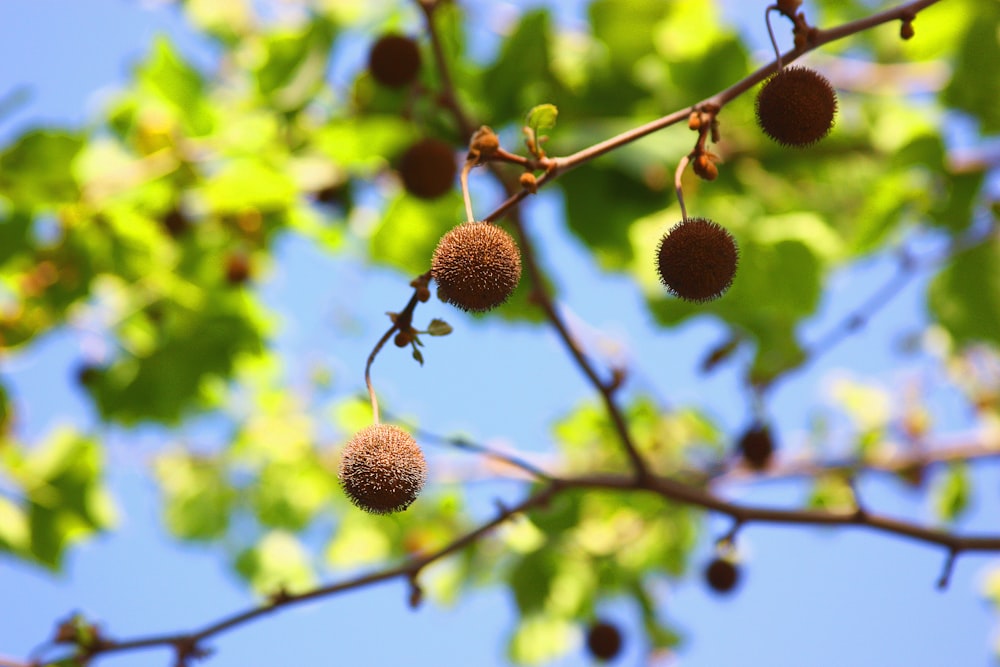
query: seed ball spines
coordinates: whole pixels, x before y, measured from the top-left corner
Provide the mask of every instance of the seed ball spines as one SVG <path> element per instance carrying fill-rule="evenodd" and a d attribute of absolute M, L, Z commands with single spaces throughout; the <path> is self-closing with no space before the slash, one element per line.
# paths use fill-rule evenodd
<path fill-rule="evenodd" d="M 837 107 L 837 98 L 834 88 L 828 79 L 814 70 L 801 67 L 787 67 L 776 73 L 763 84 L 756 99 L 756 116 L 758 124 L 765 133 L 779 144 L 794 147 L 807 147 L 823 139 L 832 128 Z"/>
<path fill-rule="evenodd" d="M 711 589 L 716 592 L 722 594 L 726 594 L 731 592 L 735 588 L 739 581 L 739 570 L 735 563 L 728 559 L 722 558 L 714 558 L 706 568 L 704 574 L 706 581 Z"/>
<path fill-rule="evenodd" d="M 739 254 L 736 242 L 730 232 L 713 221 L 702 218 L 690 218 L 675 225 L 661 240 L 657 249 L 657 269 L 661 282 L 671 294 L 691 302 L 705 302 L 722 296 L 731 285 L 737 269 Z"/>
<path fill-rule="evenodd" d="M 374 79 L 379 83 L 388 87 L 397 88 L 410 84 L 417 78 L 421 65 L 421 58 L 419 48 L 413 39 L 397 34 L 387 34 L 382 36 L 373 44 L 369 54 L 368 68 Z"/>
<path fill-rule="evenodd" d="M 603 661 L 608 661 L 617 657 L 621 650 L 623 643 L 622 635 L 617 626 L 607 621 L 596 621 L 588 630 L 586 641 L 588 649 L 592 656 Z"/>
<path fill-rule="evenodd" d="M 414 196 L 425 199 L 432 199 L 442 196 L 452 188 L 457 171 L 454 151 L 448 143 L 434 138 L 423 138 L 410 146 L 399 159 L 398 170 L 405 189 Z"/>
<path fill-rule="evenodd" d="M 521 271 L 520 253 L 516 243 L 508 233 L 495 224 L 486 222 L 465 222 L 452 229 L 441 238 L 432 256 L 431 274 L 438 287 L 438 298 L 467 311 L 480 312 L 492 309 L 507 301 L 519 282 Z"/>
<path fill-rule="evenodd" d="M 739 451 L 748 467 L 756 471 L 764 470 L 770 463 L 774 450 L 773 438 L 768 427 L 762 424 L 754 424 L 741 436 L 738 446 Z"/>
<path fill-rule="evenodd" d="M 349 499 L 358 507 L 373 514 L 385 514 L 405 510 L 416 498 L 422 489 L 427 477 L 427 466 L 422 451 L 410 434 L 398 427 L 386 424 L 374 424 L 358 432 L 345 447 L 340 464 L 339 475 L 340 482 Z"/>

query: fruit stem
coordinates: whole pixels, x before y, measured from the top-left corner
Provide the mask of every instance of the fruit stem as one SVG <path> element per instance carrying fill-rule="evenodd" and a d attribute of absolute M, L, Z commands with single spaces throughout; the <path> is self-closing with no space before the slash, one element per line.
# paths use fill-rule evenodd
<path fill-rule="evenodd" d="M 770 14 L 772 10 L 779 10 L 778 5 L 771 5 L 765 9 L 765 21 L 772 46 L 774 50 L 776 57 L 777 70 L 780 72 L 783 68 L 782 55 L 780 50 L 777 44 L 770 20 Z"/>
<path fill-rule="evenodd" d="M 674 183 L 678 202 L 680 206 L 682 215 L 682 221 L 687 221 L 687 216 L 682 187 L 682 175 L 687 166 L 690 161 L 690 154 L 684 156 L 680 161 L 675 172 L 675 176 Z"/>
<path fill-rule="evenodd" d="M 474 165 L 474 161 L 467 159 L 460 175 L 460 179 L 463 197 L 466 210 L 467 221 L 472 222 L 476 221 L 473 210 L 468 184 L 468 175 Z"/>
<path fill-rule="evenodd" d="M 371 403 L 373 415 L 373 424 L 377 426 L 380 422 L 380 415 L 377 397 L 371 380 L 371 376 L 370 372 L 372 359 L 370 359 L 365 371 L 365 380 Z"/>

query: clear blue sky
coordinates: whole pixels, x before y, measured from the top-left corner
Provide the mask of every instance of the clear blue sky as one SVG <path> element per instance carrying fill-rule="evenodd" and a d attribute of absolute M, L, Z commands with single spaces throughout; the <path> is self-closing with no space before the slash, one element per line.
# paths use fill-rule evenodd
<path fill-rule="evenodd" d="M 724 601 L 707 594 L 696 576 L 666 593 L 665 612 L 687 635 L 676 664 L 688 667 L 731 665 L 808 666 L 986 665 L 996 618 L 979 596 L 978 585 L 992 558 L 963 556 L 947 593 L 933 588 L 944 557 L 937 549 L 856 530 L 824 531 L 754 526 L 739 536 L 747 564 L 742 590 Z M 252 596 L 229 574 L 217 551 L 179 546 L 167 536 L 158 518 L 155 489 L 141 462 L 156 447 L 156 437 L 142 432 L 114 435 L 111 483 L 124 519 L 118 532 L 78 548 L 61 578 L 0 558 L 0 656 L 23 657 L 50 633 L 55 621 L 77 609 L 101 621 L 112 637 L 186 630 L 248 605 Z M 423 370 L 403 354 L 381 356 L 374 370 L 386 401 L 420 417 L 422 426 L 441 433 L 461 428 L 483 438 L 504 437 L 529 449 L 544 445 L 549 421 L 590 393 L 552 335 L 546 331 L 476 322 L 434 301 L 425 315 L 446 317 L 457 329 L 445 343 L 431 342 Z M 504 638 L 512 623 L 512 605 L 505 591 L 477 592 L 449 611 L 426 605 L 417 613 L 407 609 L 405 586 L 397 581 L 287 611 L 226 634 L 212 643 L 218 653 L 205 664 L 215 667 L 297 664 L 405 665 L 504 665 Z M 36 124 L 79 124 L 95 116 L 104 90 L 123 83 L 129 62 L 141 56 L 155 33 L 166 31 L 199 59 L 211 55 L 170 8 L 143 9 L 140 2 L 121 0 L 0 0 L 0 95 L 25 82 L 34 90 L 30 105 L 0 124 L 0 138 Z M 360 274 L 357 266 L 289 239 L 261 288 L 268 302 L 287 314 L 277 341 L 295 374 L 317 357 L 335 360 L 336 370 L 361 389 L 364 356 L 385 325 L 383 312 L 401 304 L 409 292 L 404 276 L 382 272 Z M 659 393 L 674 404 L 712 399 L 716 416 L 734 432 L 747 419 L 734 377 L 723 372 L 706 380 L 695 373 L 698 358 L 680 358 L 673 349 L 698 349 L 721 334 L 702 321 L 669 334 L 650 328 L 639 293 L 626 279 L 599 274 L 579 245 L 555 223 L 537 226 L 569 309 L 588 324 L 626 342 L 633 358 L 641 359 Z M 823 399 L 823 380 L 833 369 L 849 368 L 858 376 L 893 383 L 900 361 L 891 354 L 899 333 L 917 328 L 923 317 L 922 282 L 916 282 L 878 316 L 863 336 L 849 340 L 806 372 L 781 387 L 772 405 L 782 434 L 790 444 L 805 430 L 807 409 Z M 89 425 L 93 418 L 68 381 L 80 356 L 79 339 L 68 333 L 50 336 L 24 354 L 0 360 L 0 371 L 16 388 L 17 401 L 28 408 L 24 435 L 38 435 L 61 421 Z M 820 333 L 857 302 L 852 298 L 888 276 L 889 264 L 876 262 L 838 278 L 822 313 L 806 333 Z M 475 396 L 457 396 L 444 407 L 432 394 L 412 391 L 424 383 L 445 386 L 476 358 L 510 381 L 494 383 Z M 996 463 L 977 471 L 979 494 L 962 530 L 999 531 Z M 871 508 L 921 519 L 930 516 L 924 501 L 874 479 L 860 487 Z M 796 503 L 804 491 L 791 483 L 733 489 L 739 496 L 757 502 Z M 330 341 L 328 314 L 336 307 L 352 307 L 361 319 L 361 331 Z M 102 665 L 170 665 L 166 651 L 150 651 L 107 658 Z M 545 195 L 528 205 L 528 215 L 560 220 L 559 202 Z M 351 298 L 374 307 L 356 307 L 324 286 L 337 283 L 355 285 Z M 628 627 L 635 619 L 629 606 L 611 605 L 605 614 Z M 632 640 L 619 664 L 640 665 L 640 647 Z M 487 412 L 477 407 L 492 400 L 511 407 L 507 411 Z M 543 380 L 513 385 L 513 378 L 534 378 L 538 368 L 549 369 Z M 559 664 L 587 664 L 578 650 Z M 518 355 L 485 355 L 482 350 L 517 349 Z M 708 559 L 711 546 L 706 538 L 697 559 Z M 713 535 L 727 528 L 723 521 L 710 521 Z M 437 348 L 447 343 L 449 363 Z"/>

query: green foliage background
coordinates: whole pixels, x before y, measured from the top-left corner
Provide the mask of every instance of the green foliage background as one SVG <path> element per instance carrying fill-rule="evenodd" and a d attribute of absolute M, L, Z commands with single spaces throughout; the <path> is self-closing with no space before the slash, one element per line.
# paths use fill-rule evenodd
<path fill-rule="evenodd" d="M 382 90 L 361 70 L 346 90 L 327 83 L 328 60 L 338 44 L 364 42 L 387 28 L 419 33 L 414 8 L 366 9 L 363 3 L 311 2 L 303 22 L 291 25 L 257 20 L 249 2 L 186 1 L 180 7 L 217 50 L 219 67 L 208 71 L 187 60 L 167 37 L 154 42 L 126 86 L 86 128 L 34 128 L 0 148 L 0 344 L 10 356 L 81 322 L 96 323 L 112 355 L 84 362 L 79 379 L 106 427 L 176 429 L 208 414 L 228 424 L 228 443 L 209 452 L 171 446 L 155 458 L 166 526 L 180 540 L 216 545 L 250 586 L 264 593 L 313 586 L 322 570 L 383 563 L 442 546 L 476 524 L 461 484 L 439 484 L 400 517 L 371 517 L 354 511 L 335 484 L 338 442 L 371 419 L 365 402 L 349 394 L 319 408 L 299 400 L 272 345 L 273 319 L 252 287 L 231 285 L 224 268 L 233 257 L 247 257 L 254 272 L 265 271 L 281 238 L 306 238 L 336 261 L 348 257 L 398 269 L 401 285 L 426 270 L 438 237 L 463 218 L 459 192 L 428 202 L 406 195 L 392 170 L 396 158 L 416 137 L 437 136 L 463 151 L 465 139 L 433 95 Z M 966 141 L 975 148 L 1000 129 L 1000 67 L 1000 3 L 977 0 L 945 0 L 918 17 L 914 40 L 902 42 L 892 24 L 826 46 L 810 58 L 816 66 L 835 71 L 841 56 L 864 64 L 840 79 L 841 106 L 834 134 L 812 150 L 795 152 L 772 144 L 754 126 L 752 94 L 744 95 L 721 112 L 720 177 L 711 184 L 684 176 L 688 211 L 725 223 L 741 247 L 740 273 L 727 297 L 701 306 L 670 299 L 657 283 L 650 254 L 661 234 L 680 218 L 670 176 L 696 135 L 677 125 L 559 177 L 569 229 L 607 273 L 628 276 L 643 291 L 651 318 L 667 329 L 707 316 L 729 328 L 733 344 L 719 357 L 740 356 L 748 386 L 766 387 L 798 369 L 809 357 L 799 331 L 829 295 L 832 274 L 918 238 L 961 249 L 929 265 L 928 328 L 943 336 L 955 361 L 971 346 L 994 353 L 1000 341 L 1000 247 L 996 188 L 988 188 L 988 164 L 955 162 L 949 142 L 954 122 L 975 128 Z M 560 111 L 546 151 L 561 156 L 708 97 L 751 72 L 757 57 L 715 3 L 702 0 L 595 0 L 588 8 L 589 34 L 561 34 L 547 8 L 525 12 L 489 63 L 470 58 L 462 3 L 445 3 L 436 16 L 461 103 L 516 151 L 526 110 L 550 102 Z M 474 585 L 509 586 L 523 620 L 509 642 L 513 661 L 536 664 L 565 652 L 568 632 L 609 596 L 634 598 L 653 647 L 673 647 L 678 634 L 658 615 L 651 588 L 657 580 L 685 577 L 703 515 L 650 497 L 568 492 L 432 570 L 427 593 L 445 603 Z M 1 386 L 3 439 L 0 449 L 0 551 L 57 571 L 73 544 L 114 527 L 114 499 L 106 492 L 103 434 L 61 430 L 33 443 L 19 438 L 16 409 Z M 721 462 L 731 439 L 701 408 L 667 409 L 642 393 L 629 393 L 627 417 L 641 447 L 664 474 L 682 474 L 707 456 Z M 597 403 L 584 403 L 551 426 L 552 453 L 561 470 L 627 470 L 608 417 Z M 966 505 L 968 478 L 958 466 L 936 487 L 941 518 L 952 521 Z M 824 0 L 809 17 L 823 27 L 868 14 L 871 3 Z M 544 327 L 523 286 L 495 316 L 520 326 Z M 845 480 L 837 475 L 817 479 L 814 505 L 836 507 Z M 864 457 L 891 425 L 858 426 L 857 453 Z M 998 401 L 968 384 L 968 402 L 995 417 Z M 300 537 L 320 525 L 328 534 L 322 554 L 312 553 Z M 419 88 L 439 90 L 439 74 L 425 66 Z M 398 304 L 357 304 L 359 308 L 391 309 Z"/>

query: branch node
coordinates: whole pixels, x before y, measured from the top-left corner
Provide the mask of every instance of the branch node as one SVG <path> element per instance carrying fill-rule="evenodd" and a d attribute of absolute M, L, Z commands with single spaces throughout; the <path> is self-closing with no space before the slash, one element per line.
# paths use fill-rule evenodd
<path fill-rule="evenodd" d="M 409 607 L 413 610 L 415 610 L 419 608 L 423 601 L 423 591 L 417 580 L 418 574 L 415 570 L 410 576 L 408 580 L 410 590 L 408 600 Z"/>
<path fill-rule="evenodd" d="M 733 523 L 728 531 L 716 540 L 716 548 L 720 550 L 732 551 L 735 547 L 735 541 L 737 536 L 743 525 L 743 521 L 740 519 L 734 519 Z"/>
<path fill-rule="evenodd" d="M 937 582 L 937 589 L 942 591 L 947 589 L 950 583 L 951 576 L 959 553 L 958 549 L 952 546 L 949 550 L 948 555 L 943 566 L 942 572 Z"/>

